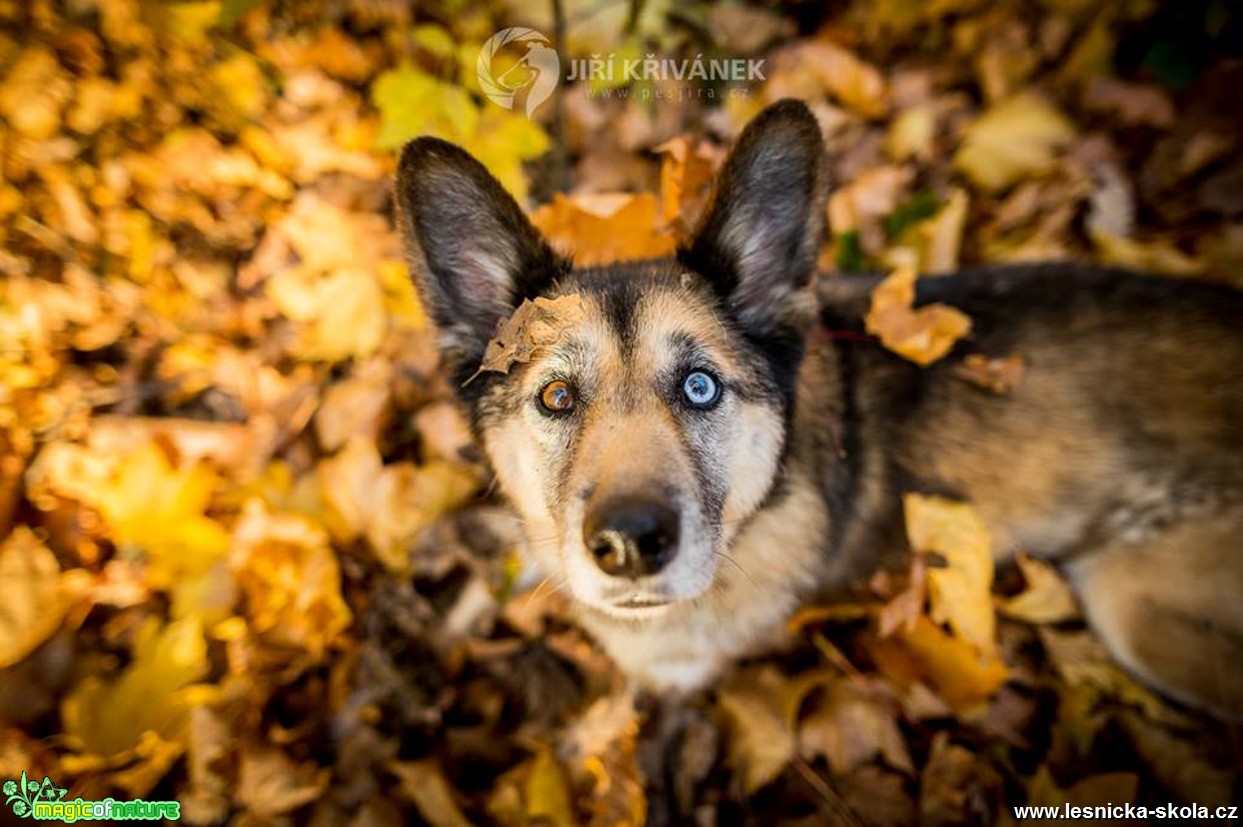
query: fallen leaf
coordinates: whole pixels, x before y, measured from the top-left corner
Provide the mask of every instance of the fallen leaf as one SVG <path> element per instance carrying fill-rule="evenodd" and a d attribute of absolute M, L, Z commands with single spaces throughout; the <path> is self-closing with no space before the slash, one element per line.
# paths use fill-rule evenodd
<path fill-rule="evenodd" d="M 915 494 L 906 494 L 903 498 L 907 533 L 912 549 L 921 552 L 938 554 L 945 560 L 945 566 L 929 566 L 927 577 L 931 619 L 939 623 L 947 623 L 955 635 L 970 643 L 984 656 L 996 656 L 996 626 L 991 594 L 994 566 L 989 534 L 976 512 L 969 504 Z"/>
<path fill-rule="evenodd" d="M 234 793 L 235 802 L 255 816 L 261 818 L 270 818 L 288 813 L 318 798 L 327 787 L 331 776 L 331 768 L 320 767 L 313 761 L 295 762 L 281 748 L 261 743 L 249 743 L 239 751 L 238 781 Z"/>
<path fill-rule="evenodd" d="M 455 799 L 454 793 L 438 763 L 433 759 L 427 759 L 416 762 L 394 761 L 389 763 L 386 768 L 397 777 L 401 794 L 414 803 L 422 817 L 433 827 L 470 827 L 471 823 L 462 812 Z"/>
<path fill-rule="evenodd" d="M 998 358 L 990 358 L 981 354 L 967 354 L 962 361 L 954 366 L 954 375 L 962 379 L 999 395 L 1010 393 L 1022 382 L 1025 365 L 1021 355 L 1013 354 Z"/>
<path fill-rule="evenodd" d="M 64 700 L 62 709 L 66 734 L 85 751 L 100 756 L 112 756 L 136 746 L 145 733 L 152 732 L 165 741 L 181 741 L 187 721 L 188 705 L 183 690 L 205 676 L 208 670 L 206 645 L 200 624 L 194 619 L 178 620 L 163 626 L 155 619 L 148 619 L 135 634 L 131 660 L 115 679 L 106 680 L 94 675 L 87 676 Z"/>
<path fill-rule="evenodd" d="M 1172 275 L 1197 275 L 1204 271 L 1204 262 L 1182 251 L 1172 241 L 1161 239 L 1143 241 L 1116 236 L 1103 231 L 1090 232 L 1091 239 L 1097 248 L 1102 262 L 1141 271 Z"/>
<path fill-rule="evenodd" d="M 704 142 L 697 143 L 685 135 L 655 147 L 655 151 L 663 154 L 660 182 L 661 206 L 661 219 L 667 225 L 676 225 L 680 236 L 686 236 L 695 226 L 708 200 L 716 171 L 724 159 L 723 154 Z"/>
<path fill-rule="evenodd" d="M 740 773 L 744 792 L 749 796 L 774 780 L 797 753 L 797 740 L 789 702 L 789 685 L 786 679 L 770 667 L 760 671 L 754 680 L 723 688 L 719 692 L 719 705 L 730 721 L 729 762 Z"/>
<path fill-rule="evenodd" d="M 599 266 L 620 261 L 665 257 L 672 254 L 676 246 L 676 237 L 663 229 L 657 200 L 651 193 L 608 193 L 567 196 L 558 193 L 551 204 L 542 206 L 531 214 L 531 221 L 557 249 L 572 254 L 575 265 L 579 267 Z"/>
<path fill-rule="evenodd" d="M 475 375 L 485 371 L 507 373 L 514 363 L 524 363 L 530 361 L 540 349 L 554 345 L 569 327 L 579 324 L 586 316 L 580 295 L 570 294 L 554 298 L 538 297 L 534 300 L 525 300 L 500 327 L 496 335 L 489 341 L 479 368 Z"/>
<path fill-rule="evenodd" d="M 905 587 L 890 599 L 882 609 L 877 618 L 878 633 L 883 638 L 889 637 L 900 629 L 910 631 L 923 614 L 927 595 L 927 559 L 925 554 L 912 552 L 908 581 Z"/>
<path fill-rule="evenodd" d="M 1130 83 L 1104 75 L 1093 75 L 1084 86 L 1084 104 L 1089 108 L 1114 115 L 1121 123 L 1166 128 L 1173 125 L 1175 117 L 1174 106 L 1168 94 L 1157 86 Z"/>
<path fill-rule="evenodd" d="M 894 643 L 888 646 L 883 640 L 874 646 L 874 654 L 886 674 L 896 676 L 901 682 L 909 684 L 924 677 L 954 710 L 960 713 L 971 712 L 989 698 L 1007 679 L 1008 671 L 997 654 L 985 655 L 968 642 L 952 635 L 927 618 L 920 618 L 910 630 L 901 630 L 890 640 Z"/>
<path fill-rule="evenodd" d="M 1053 566 L 1039 559 L 1021 554 L 1015 559 L 1026 581 L 1025 589 L 1016 596 L 1003 600 L 998 607 L 1005 616 L 1033 624 L 1054 624 L 1080 618 L 1077 602 L 1069 586 L 1061 577 Z"/>
<path fill-rule="evenodd" d="M 933 273 L 951 272 L 960 266 L 960 252 L 968 211 L 969 200 L 966 191 L 960 188 L 953 188 L 944 204 L 936 214 L 916 227 L 923 242 L 919 261 L 922 271 Z"/>
<path fill-rule="evenodd" d="M 891 274 L 872 291 L 870 308 L 866 318 L 867 332 L 879 336 L 884 347 L 923 367 L 945 356 L 953 347 L 956 342 L 970 332 L 971 320 L 957 309 L 942 304 L 931 304 L 914 309 L 916 272 L 911 268 L 900 268 Z"/>
<path fill-rule="evenodd" d="M 839 678 L 824 689 L 813 693 L 812 710 L 799 722 L 797 738 L 799 755 L 809 761 L 819 757 L 825 757 L 834 775 L 845 775 L 878 757 L 884 760 L 889 767 L 914 774 L 914 767 L 893 710 L 851 680 Z"/>
<path fill-rule="evenodd" d="M 1075 133 L 1072 123 L 1055 108 L 1033 93 L 1022 93 L 1006 100 L 986 112 L 965 130 L 961 146 L 955 157 L 955 166 L 980 187 L 989 191 L 1002 190 L 1028 176 L 1042 172 L 1051 166 L 1059 150 L 1069 144 Z"/>
<path fill-rule="evenodd" d="M 329 545 L 327 535 L 316 523 L 301 515 L 270 513 L 257 498 L 248 502 L 234 531 L 230 562 L 239 588 L 246 598 L 246 612 L 253 630 L 280 644 L 301 647 L 315 656 L 321 655 L 350 624 L 352 616 L 341 595 L 341 577 L 336 557 Z"/>
<path fill-rule="evenodd" d="M 61 588 L 61 571 L 55 556 L 27 526 L 18 526 L 0 546 L 0 670 L 22 660 L 59 628 L 67 609 L 67 596 Z"/>
<path fill-rule="evenodd" d="M 267 294 L 284 315 L 301 325 L 298 339 L 291 351 L 300 359 L 336 362 L 350 357 L 363 358 L 374 353 L 382 341 L 387 325 L 383 292 L 374 273 L 351 267 L 322 275 L 303 267 L 293 267 L 273 276 L 265 286 Z"/>
<path fill-rule="evenodd" d="M 971 823 L 992 823 L 1002 810 L 1002 780 L 997 771 L 984 755 L 951 742 L 947 732 L 939 732 L 934 737 L 922 780 L 919 805 L 919 823 L 928 827 L 951 827 Z"/>
<path fill-rule="evenodd" d="M 538 823 L 544 823 L 557 827 L 572 827 L 576 824 L 566 774 L 549 747 L 542 747 L 537 751 L 528 768 L 528 774 L 523 788 L 526 817 Z"/>
<path fill-rule="evenodd" d="M 858 114 L 871 118 L 883 116 L 888 108 L 888 92 L 883 75 L 875 68 L 845 48 L 828 40 L 818 39 L 799 43 L 782 50 L 772 57 L 773 67 L 766 92 L 770 99 L 788 96 L 795 90 L 785 87 L 788 83 L 802 84 L 808 76 L 818 87 Z M 799 97 L 811 97 L 804 94 Z"/>

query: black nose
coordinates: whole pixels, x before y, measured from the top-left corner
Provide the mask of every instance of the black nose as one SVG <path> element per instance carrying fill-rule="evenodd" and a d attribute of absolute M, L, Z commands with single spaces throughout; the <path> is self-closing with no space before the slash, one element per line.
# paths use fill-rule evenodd
<path fill-rule="evenodd" d="M 679 519 L 678 512 L 665 503 L 651 499 L 626 497 L 612 500 L 590 507 L 584 525 L 584 539 L 589 552 L 601 570 L 612 576 L 635 578 L 657 572 L 673 557 L 677 547 Z"/>

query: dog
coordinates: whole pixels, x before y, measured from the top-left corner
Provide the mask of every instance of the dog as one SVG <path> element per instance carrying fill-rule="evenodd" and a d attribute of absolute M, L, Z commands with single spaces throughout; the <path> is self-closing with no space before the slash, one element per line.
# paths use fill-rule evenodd
<path fill-rule="evenodd" d="M 803 104 L 788 99 L 768 107 L 746 127 L 724 165 L 699 228 L 672 258 L 577 270 L 552 250 L 497 181 L 464 150 L 436 138 L 416 138 L 401 153 L 396 188 L 398 222 L 417 289 L 439 331 L 442 357 L 502 489 L 525 523 L 531 554 L 579 608 L 583 625 L 628 676 L 660 691 L 704 687 L 733 660 L 771 647 L 801 602 L 866 575 L 907 549 L 901 495 L 916 490 L 970 501 L 989 527 L 999 561 L 1019 551 L 1059 563 L 1082 602 L 1087 619 L 1120 664 L 1170 697 L 1232 719 L 1243 715 L 1243 300 L 1232 288 L 1073 264 L 982 267 L 918 280 L 917 304 L 939 302 L 959 308 L 973 319 L 973 334 L 942 361 L 921 369 L 861 334 L 876 276 L 816 274 L 824 227 L 823 143 L 817 123 Z M 478 371 L 489 342 L 522 301 L 575 296 L 577 309 L 557 337 L 505 371 Z M 1021 355 L 1027 368 L 1020 386 L 1002 396 L 958 378 L 953 368 L 967 353 Z"/>

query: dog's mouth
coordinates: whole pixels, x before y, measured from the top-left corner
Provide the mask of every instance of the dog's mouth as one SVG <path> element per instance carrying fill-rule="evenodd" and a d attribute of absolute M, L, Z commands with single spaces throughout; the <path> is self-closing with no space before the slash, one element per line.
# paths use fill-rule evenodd
<path fill-rule="evenodd" d="M 658 608 L 670 605 L 671 601 L 667 599 L 653 597 L 637 596 L 633 596 L 623 600 L 617 601 L 613 604 L 616 608 L 627 610 L 637 610 Z"/>
<path fill-rule="evenodd" d="M 640 620 L 661 615 L 677 601 L 664 597 L 648 593 L 632 593 L 606 602 L 602 608 L 609 614 L 621 619 Z"/>

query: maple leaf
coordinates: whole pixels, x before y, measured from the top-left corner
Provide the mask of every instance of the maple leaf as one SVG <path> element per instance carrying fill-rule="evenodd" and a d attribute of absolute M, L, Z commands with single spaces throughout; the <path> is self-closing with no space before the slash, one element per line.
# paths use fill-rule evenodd
<path fill-rule="evenodd" d="M 65 720 L 65 732 L 87 751 L 102 756 L 111 756 L 136 746 L 145 732 L 152 732 L 165 740 L 178 741 L 183 735 L 188 712 L 188 700 L 182 691 L 202 678 L 207 673 L 206 646 L 198 620 L 188 618 L 163 625 L 153 619 L 146 620 L 135 635 L 131 662 L 114 680 L 106 681 L 94 675 L 87 676 L 64 701 L 62 713 Z"/>

